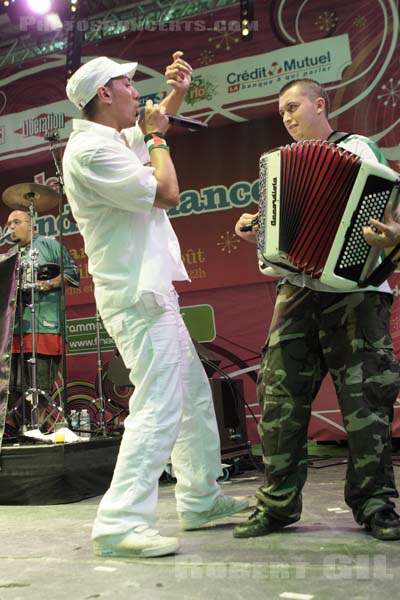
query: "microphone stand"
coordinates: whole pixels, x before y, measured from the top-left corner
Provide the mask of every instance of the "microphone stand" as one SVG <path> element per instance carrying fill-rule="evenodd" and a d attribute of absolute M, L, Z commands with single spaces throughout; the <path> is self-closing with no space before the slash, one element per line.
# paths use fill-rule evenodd
<path fill-rule="evenodd" d="M 26 411 L 25 398 L 28 393 L 26 389 L 25 374 L 24 344 L 23 337 L 23 317 L 24 307 L 23 302 L 24 302 L 22 285 L 23 287 L 23 278 L 22 274 L 25 267 L 22 266 L 21 253 L 19 253 L 18 276 L 18 307 L 19 329 L 19 355 L 18 359 L 20 372 L 21 398 L 22 421 L 21 428 L 22 433 L 25 433 L 27 429 L 26 422 Z M 17 368 L 17 374 L 16 381 L 18 387 L 18 365 Z"/>
<path fill-rule="evenodd" d="M 58 206 L 59 218 L 59 232 L 60 254 L 61 297 L 60 298 L 60 323 L 62 343 L 62 376 L 63 380 L 62 393 L 62 408 L 63 422 L 67 414 L 67 378 L 66 355 L 65 345 L 66 337 L 66 312 L 65 291 L 64 268 L 63 228 L 63 195 L 64 185 L 62 169 L 61 150 L 61 146 L 56 145 L 60 138 L 58 131 L 53 131 L 44 137 L 50 143 L 49 147 L 55 165 L 56 175 L 58 182 L 59 190 L 58 194 L 59 200 Z M 60 149 L 60 159 L 56 155 L 56 150 L 58 146 Z"/>
<path fill-rule="evenodd" d="M 99 406 L 99 426 L 103 437 L 107 436 L 106 435 L 105 412 L 105 399 L 103 391 L 102 376 L 103 372 L 102 361 L 101 348 L 100 325 L 100 316 L 98 311 L 96 307 L 96 336 L 97 358 L 97 373 L 98 391 L 99 395 L 97 399 Z"/>

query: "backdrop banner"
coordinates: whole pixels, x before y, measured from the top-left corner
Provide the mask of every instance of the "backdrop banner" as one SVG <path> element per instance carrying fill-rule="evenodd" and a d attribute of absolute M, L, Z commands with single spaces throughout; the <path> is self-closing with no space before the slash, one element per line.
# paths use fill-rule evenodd
<path fill-rule="evenodd" d="M 194 132 L 171 125 L 168 138 L 180 185 L 180 206 L 168 212 L 180 242 L 182 256 L 192 281 L 176 285 L 191 334 L 218 357 L 218 374 L 243 379 L 249 441 L 259 443 L 256 425 L 260 412 L 256 402 L 255 379 L 274 304 L 276 281 L 259 274 L 255 246 L 242 241 L 234 233 L 234 224 L 242 212 L 257 212 L 259 180 L 259 158 L 264 151 L 291 142 L 277 112 L 279 88 L 296 77 L 312 77 L 326 86 L 331 100 L 331 124 L 335 129 L 367 135 L 378 143 L 393 169 L 400 170 L 399 115 L 398 7 L 395 0 L 354 1 L 332 0 L 327 11 L 324 0 L 302 3 L 279 1 L 269 3 L 254 1 L 255 24 L 251 40 L 243 41 L 238 30 L 239 5 L 217 10 L 196 17 L 133 31 L 83 48 L 82 63 L 101 54 L 119 61 L 139 61 L 134 83 L 140 93 L 142 106 L 150 98 L 157 103 L 168 93 L 163 74 L 174 50 L 180 49 L 194 68 L 193 79 L 180 113 L 206 122 L 209 128 Z M 56 128 L 61 135 L 58 150 L 61 154 L 78 111 L 65 97 L 65 54 L 56 54 L 0 69 L 0 152 L 1 192 L 17 183 L 32 182 L 58 189 L 54 163 L 45 136 L 48 131 Z M 72 408 L 88 405 L 95 411 L 97 399 L 97 347 L 93 285 L 82 240 L 65 199 L 62 212 L 37 213 L 36 228 L 41 235 L 58 236 L 62 225 L 64 242 L 78 264 L 81 275 L 80 289 L 66 288 L 70 350 L 67 362 L 68 399 Z M 309 436 L 316 439 L 339 439 L 345 436 L 332 384 L 328 378 L 315 401 Z M 113 387 L 104 374 L 108 416 L 116 415 L 127 402 L 131 389 Z M 390 279 L 394 294 L 392 331 L 396 354 L 400 356 L 400 331 L 399 276 L 396 272 Z M 99 341 L 105 369 L 114 351 L 113 342 L 103 328 Z M 6 232 L 9 208 L 0 202 L 0 235 Z M 396 404 L 394 435 L 400 435 L 398 412 L 400 404 Z M 6 252 L 10 245 L 2 241 L 0 252 Z"/>

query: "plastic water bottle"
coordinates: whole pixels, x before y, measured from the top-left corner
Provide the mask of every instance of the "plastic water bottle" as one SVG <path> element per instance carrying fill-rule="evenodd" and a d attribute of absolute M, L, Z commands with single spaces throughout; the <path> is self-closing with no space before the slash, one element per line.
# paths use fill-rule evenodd
<path fill-rule="evenodd" d="M 73 431 L 77 431 L 79 428 L 79 414 L 77 410 L 76 409 L 72 409 L 70 413 L 70 418 L 71 428 Z"/>
<path fill-rule="evenodd" d="M 87 409 L 82 409 L 80 413 L 80 424 L 79 428 L 81 433 L 80 434 L 81 439 L 84 440 L 89 440 L 91 436 L 91 425 L 90 416 Z"/>

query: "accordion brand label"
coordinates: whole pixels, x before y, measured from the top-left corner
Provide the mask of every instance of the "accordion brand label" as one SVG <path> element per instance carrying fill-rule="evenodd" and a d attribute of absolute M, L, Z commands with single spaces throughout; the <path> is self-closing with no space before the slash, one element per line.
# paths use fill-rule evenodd
<path fill-rule="evenodd" d="M 277 260 L 280 256 L 279 229 L 280 231 L 280 181 L 281 163 L 280 150 L 272 152 L 268 155 L 268 171 L 269 171 L 267 183 L 266 214 L 265 225 L 266 229 L 265 234 L 265 238 L 268 244 L 269 254 L 268 258 L 271 260 Z"/>

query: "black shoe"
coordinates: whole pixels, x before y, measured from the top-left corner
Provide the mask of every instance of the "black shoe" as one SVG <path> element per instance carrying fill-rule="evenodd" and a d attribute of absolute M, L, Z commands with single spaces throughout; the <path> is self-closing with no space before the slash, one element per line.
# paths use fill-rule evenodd
<path fill-rule="evenodd" d="M 380 510 L 374 513 L 365 525 L 366 530 L 372 534 L 376 539 L 389 541 L 390 540 L 395 540 L 400 539 L 400 517 L 393 509 L 389 508 L 387 509 Z"/>
<path fill-rule="evenodd" d="M 299 516 L 290 521 L 285 523 L 274 519 L 268 516 L 268 514 L 258 509 L 256 509 L 249 519 L 241 524 L 235 527 L 233 531 L 233 536 L 236 538 L 246 538 L 266 535 L 280 530 L 286 526 L 299 520 Z"/>

